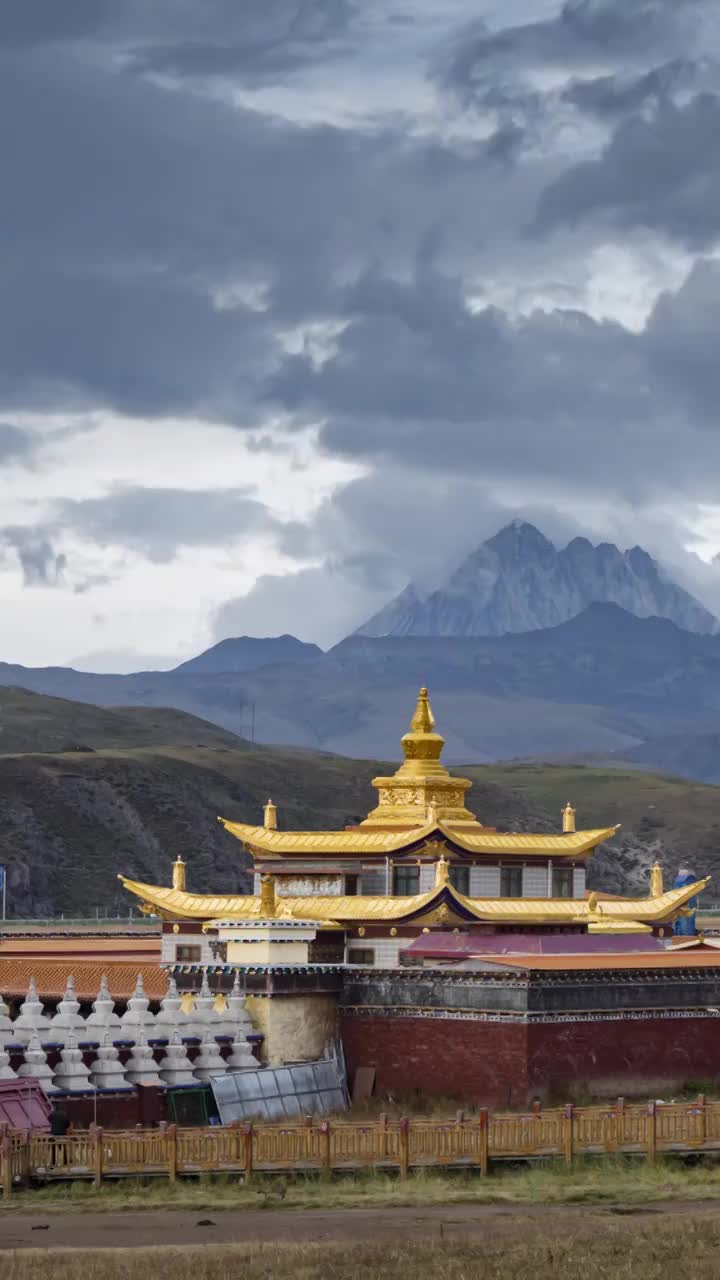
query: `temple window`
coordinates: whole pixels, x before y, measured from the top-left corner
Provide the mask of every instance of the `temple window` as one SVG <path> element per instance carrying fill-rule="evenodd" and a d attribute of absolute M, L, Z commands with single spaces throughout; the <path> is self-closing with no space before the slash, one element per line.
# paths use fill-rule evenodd
<path fill-rule="evenodd" d="M 457 892 L 465 896 L 469 895 L 470 889 L 470 870 L 467 866 L 454 865 L 449 868 L 449 878 L 450 882 Z"/>
<path fill-rule="evenodd" d="M 201 946 L 197 945 L 177 945 L 175 954 L 176 962 L 194 962 L 196 963 L 201 961 Z"/>
<path fill-rule="evenodd" d="M 350 964 L 360 965 L 368 967 L 374 966 L 375 960 L 375 951 L 371 949 L 354 948 L 348 951 L 347 962 Z"/>
<path fill-rule="evenodd" d="M 419 893 L 420 871 L 419 866 L 403 865 L 396 865 L 393 869 L 393 891 L 396 896 L 411 896 Z"/>
<path fill-rule="evenodd" d="M 552 871 L 552 896 L 555 898 L 571 898 L 573 895 L 573 873 L 572 868 L 568 868 L 562 867 L 558 868 L 554 867 Z"/>
<path fill-rule="evenodd" d="M 523 879 L 521 866 L 502 866 L 500 870 L 500 896 L 509 898 L 522 896 L 522 889 Z"/>
<path fill-rule="evenodd" d="M 349 896 L 355 896 L 359 893 L 358 883 L 359 879 L 358 875 L 345 875 L 345 894 Z"/>

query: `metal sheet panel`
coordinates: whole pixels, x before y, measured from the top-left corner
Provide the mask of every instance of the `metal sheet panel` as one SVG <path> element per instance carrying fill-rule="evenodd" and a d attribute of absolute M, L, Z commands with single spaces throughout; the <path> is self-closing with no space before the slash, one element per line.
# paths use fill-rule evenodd
<path fill-rule="evenodd" d="M 349 1102 L 344 1059 L 341 1047 L 338 1043 L 326 1057 L 313 1063 L 299 1063 L 281 1067 L 249 1068 L 213 1078 L 209 1081 L 216 1101 L 222 1124 L 226 1125 L 239 1120 L 256 1118 L 279 1120 L 313 1114 L 324 1114 L 348 1108 Z"/>

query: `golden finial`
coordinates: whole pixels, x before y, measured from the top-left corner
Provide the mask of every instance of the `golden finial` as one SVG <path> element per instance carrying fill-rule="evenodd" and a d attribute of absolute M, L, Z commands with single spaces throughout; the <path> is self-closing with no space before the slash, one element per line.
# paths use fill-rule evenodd
<path fill-rule="evenodd" d="M 272 918 L 276 915 L 277 902 L 275 884 L 275 879 L 272 874 L 264 873 L 261 876 L 260 911 L 260 915 L 264 918 Z"/>
<path fill-rule="evenodd" d="M 434 885 L 436 889 L 441 888 L 449 882 L 449 862 L 445 856 L 442 854 L 435 864 L 435 880 Z"/>
<path fill-rule="evenodd" d="M 415 711 L 410 723 L 410 730 L 416 733 L 432 733 L 435 723 L 432 711 L 430 706 L 427 686 L 420 689 Z"/>
<path fill-rule="evenodd" d="M 588 899 L 588 911 L 591 913 L 595 913 L 598 908 L 598 896 L 597 892 L 590 892 Z"/>
<path fill-rule="evenodd" d="M 186 864 L 179 856 L 173 864 L 172 871 L 172 886 L 174 890 L 184 892 L 186 888 Z"/>
<path fill-rule="evenodd" d="M 651 897 L 656 898 L 661 897 L 664 891 L 663 882 L 663 873 L 661 865 L 656 861 L 651 869 L 650 878 L 650 893 Z"/>
<path fill-rule="evenodd" d="M 422 773 L 431 761 L 430 772 L 447 773 L 438 763 L 444 744 L 444 738 L 435 732 L 435 721 L 429 701 L 427 687 L 422 687 L 419 693 L 414 714 L 411 719 L 409 731 L 404 735 L 401 741 L 406 764 L 412 762 L 413 767 L 417 761 Z"/>
<path fill-rule="evenodd" d="M 275 830 L 277 827 L 277 809 L 270 798 L 263 808 L 264 820 L 264 828 L 270 830 Z"/>
<path fill-rule="evenodd" d="M 427 822 L 435 825 L 438 821 L 437 802 L 434 799 L 429 802 L 427 809 Z"/>
<path fill-rule="evenodd" d="M 574 833 L 576 829 L 575 820 L 575 810 L 569 801 L 562 811 L 562 827 L 563 833 Z"/>

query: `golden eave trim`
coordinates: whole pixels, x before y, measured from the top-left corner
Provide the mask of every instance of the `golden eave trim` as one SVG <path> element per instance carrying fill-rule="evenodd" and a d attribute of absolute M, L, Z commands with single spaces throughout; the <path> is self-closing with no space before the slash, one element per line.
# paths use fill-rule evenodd
<path fill-rule="evenodd" d="M 425 894 L 402 897 L 326 896 L 281 897 L 277 900 L 285 912 L 298 918 L 330 923 L 416 920 L 426 911 L 433 911 L 445 902 L 451 912 L 456 903 L 470 918 L 482 921 L 517 924 L 599 924 L 603 922 L 624 923 L 630 928 L 635 924 L 662 924 L 708 885 L 709 877 L 683 888 L 671 890 L 657 898 L 603 900 L 591 911 L 587 899 L 470 898 L 460 894 L 448 883 Z M 252 895 L 220 896 L 190 894 L 180 890 L 133 881 L 119 875 L 124 887 L 163 918 L 202 920 L 225 918 L 252 919 L 262 915 L 261 898 Z"/>

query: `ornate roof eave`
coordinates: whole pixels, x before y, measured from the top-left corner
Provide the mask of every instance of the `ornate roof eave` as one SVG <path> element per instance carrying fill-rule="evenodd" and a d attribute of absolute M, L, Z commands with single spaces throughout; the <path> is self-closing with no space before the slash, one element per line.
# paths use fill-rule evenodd
<path fill-rule="evenodd" d="M 661 924 L 671 920 L 710 883 L 708 877 L 687 886 L 645 899 L 615 899 L 591 904 L 589 899 L 470 898 L 460 894 L 447 882 L 425 894 L 401 897 L 327 896 L 281 897 L 277 901 L 285 915 L 328 924 L 421 922 L 421 918 L 429 914 L 442 923 L 446 913 L 434 916 L 444 908 L 457 915 L 461 921 L 513 924 L 520 927 L 526 924 L 577 924 L 591 927 L 612 922 L 630 929 L 636 924 Z M 261 898 L 253 895 L 221 896 L 191 894 L 181 890 L 137 882 L 120 875 L 123 886 L 141 900 L 143 909 L 170 920 L 253 919 L 265 914 Z"/>
<path fill-rule="evenodd" d="M 445 840 L 449 846 L 461 852 L 511 857 L 535 856 L 580 858 L 589 855 L 596 847 L 616 834 L 619 826 L 560 834 L 500 833 L 484 829 L 479 823 L 474 829 L 471 824 L 461 827 L 433 819 L 423 825 L 399 831 L 347 830 L 332 832 L 304 831 L 290 832 L 233 822 L 220 817 L 220 821 L 228 832 L 243 843 L 253 856 L 265 859 L 312 855 L 382 857 L 402 851 L 410 851 L 432 838 Z"/>

